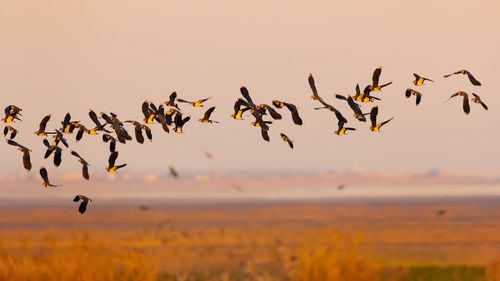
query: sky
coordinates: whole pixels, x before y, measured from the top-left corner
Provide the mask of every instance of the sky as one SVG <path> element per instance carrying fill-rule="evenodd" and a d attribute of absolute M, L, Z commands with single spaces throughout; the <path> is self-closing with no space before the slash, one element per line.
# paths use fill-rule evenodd
<path fill-rule="evenodd" d="M 204 109 L 182 106 L 182 111 L 193 116 L 181 135 L 163 133 L 159 125 L 153 126 L 153 142 L 140 145 L 134 142 L 117 146 L 120 153 L 117 164 L 127 163 L 126 172 L 165 172 L 171 164 L 180 170 L 260 171 L 309 171 L 326 170 L 400 172 L 419 170 L 500 170 L 498 158 L 500 139 L 497 86 L 500 44 L 498 11 L 500 7 L 499 1 L 306 1 L 99 1 L 21 1 L 3 1 L 0 13 L 0 105 L 14 104 L 22 108 L 23 121 L 14 124 L 21 131 L 15 140 L 32 149 L 33 174 L 43 165 L 55 169 L 50 160 L 43 160 L 44 147 L 41 138 L 33 134 L 42 118 L 51 112 L 50 129 L 57 127 L 67 112 L 90 127 L 88 108 L 100 112 L 115 112 L 121 120 L 142 120 L 141 105 L 143 101 L 164 102 L 174 90 L 182 99 L 195 100 L 212 96 Z M 285 119 L 272 123 L 270 132 L 271 143 L 262 141 L 259 128 L 250 127 L 251 117 L 243 121 L 231 120 L 232 108 L 242 85 L 246 86 L 256 103 L 269 103 L 277 99 L 297 104 L 304 126 L 293 125 L 287 109 L 280 110 Z M 382 65 L 381 82 L 395 81 L 379 94 L 379 120 L 396 117 L 378 133 L 369 132 L 369 124 L 356 121 L 346 103 L 334 98 L 334 94 L 353 94 L 357 82 L 363 87 L 369 83 L 374 69 Z M 105 170 L 109 153 L 108 147 L 99 137 L 86 135 L 78 144 L 71 135 L 70 148 L 77 151 L 90 163 L 91 173 Z M 346 136 L 336 136 L 337 121 L 331 112 L 313 110 L 318 103 L 312 100 L 307 78 L 308 72 L 314 75 L 319 93 L 325 100 L 339 109 L 349 120 L 347 125 L 359 129 Z M 0 145 L 0 174 L 23 172 L 21 153 L 5 143 Z M 463 114 L 460 98 L 443 103 L 451 94 L 459 90 L 478 93 L 489 106 L 488 112 L 471 103 L 471 115 Z M 423 94 L 422 103 L 416 108 L 414 99 L 406 99 L 403 92 L 412 85 L 414 71 L 436 81 L 415 89 Z M 81 164 L 64 149 L 62 166 L 57 171 L 78 172 Z M 468 69 L 484 85 L 475 88 L 464 76 L 441 77 L 461 69 Z M 212 118 L 221 123 L 209 125 L 196 122 L 209 106 L 217 106 Z M 282 131 L 296 143 L 293 152 L 279 137 Z M 363 104 L 362 109 L 368 112 L 373 104 Z M 205 158 L 205 151 L 215 156 L 212 160 Z"/>

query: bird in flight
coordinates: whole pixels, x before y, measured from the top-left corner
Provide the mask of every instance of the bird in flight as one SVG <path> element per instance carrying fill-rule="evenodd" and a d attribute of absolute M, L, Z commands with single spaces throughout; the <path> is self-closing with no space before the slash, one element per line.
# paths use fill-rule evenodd
<path fill-rule="evenodd" d="M 208 97 L 208 98 L 197 100 L 199 101 L 189 101 L 182 99 L 177 99 L 178 102 L 184 103 L 188 103 L 192 105 L 194 107 L 202 107 L 204 106 L 203 103 L 212 97 Z"/>
<path fill-rule="evenodd" d="M 382 85 L 379 85 L 379 78 L 381 74 L 382 70 L 382 69 L 381 65 L 380 67 L 376 68 L 372 76 L 372 85 L 368 85 L 367 88 L 368 86 L 369 91 L 375 91 L 373 92 L 380 91 L 381 91 L 381 89 L 393 83 L 392 82 L 392 81 Z M 365 89 L 366 91 L 366 88 Z M 369 92 L 368 93 L 369 95 Z"/>
<path fill-rule="evenodd" d="M 46 128 L 46 126 L 51 117 L 51 114 L 48 114 L 42 119 L 39 125 L 39 127 L 38 131 L 35 132 L 36 135 L 41 136 L 46 136 L 47 133 L 45 132 Z"/>
<path fill-rule="evenodd" d="M 481 99 L 477 94 L 473 93 L 471 94 L 475 97 L 471 99 L 472 102 L 481 104 L 482 107 L 486 110 L 488 110 L 488 107 L 487 106 Z"/>
<path fill-rule="evenodd" d="M 405 91 L 405 94 L 406 98 L 410 98 L 412 94 L 416 96 L 416 105 L 419 105 L 420 101 L 421 103 L 422 94 L 419 92 L 409 88 Z"/>
<path fill-rule="evenodd" d="M 467 75 L 471 83 L 475 86 L 481 86 L 481 83 L 476 79 L 475 78 L 469 71 L 465 70 L 459 70 L 459 71 L 449 74 L 443 76 L 446 78 L 453 75 L 458 74 L 460 74 Z"/>
<path fill-rule="evenodd" d="M 198 121 L 200 121 L 202 123 L 219 123 L 218 121 L 210 120 L 210 117 L 214 110 L 215 110 L 215 106 L 212 106 L 214 107 L 210 107 L 204 114 L 204 117 L 199 119 Z"/>
<path fill-rule="evenodd" d="M 81 157 L 77 152 L 73 151 L 71 151 L 71 154 L 76 157 L 78 158 L 78 160 L 82 165 L 82 173 L 83 177 L 87 180 L 89 180 L 89 176 L 88 167 L 89 166 L 88 162 Z"/>
<path fill-rule="evenodd" d="M 31 150 L 28 148 L 10 139 L 7 139 L 7 143 L 10 145 L 18 147 L 18 150 L 23 152 L 23 165 L 26 170 L 29 171 L 31 170 L 32 166 L 30 159 L 30 154 Z"/>
<path fill-rule="evenodd" d="M 87 206 L 90 200 L 91 203 L 92 201 L 93 200 L 83 195 L 76 195 L 74 199 L 72 200 L 75 202 L 77 202 L 81 200 L 81 202 L 78 209 L 79 213 L 81 214 L 85 213 Z"/>
<path fill-rule="evenodd" d="M 321 100 L 321 99 L 318 94 L 315 84 L 315 82 L 312 74 L 310 72 L 308 76 L 308 81 L 311 89 L 313 93 L 314 94 L 310 97 L 314 100 Z"/>
<path fill-rule="evenodd" d="M 42 167 L 41 166 L 39 173 L 40 171 L 40 175 L 43 181 L 43 183 L 42 185 L 48 188 L 53 188 L 61 185 L 57 185 L 51 184 L 48 178 L 48 174 L 46 168 Z"/>
<path fill-rule="evenodd" d="M 378 106 L 374 106 L 371 111 L 370 114 L 371 125 L 370 130 L 375 132 L 379 132 L 381 127 L 383 126 L 392 120 L 394 117 L 391 118 L 383 122 L 377 124 Z"/>
<path fill-rule="evenodd" d="M 449 99 L 444 102 L 447 102 L 454 97 L 458 96 L 462 96 L 463 98 L 463 110 L 466 115 L 468 115 L 470 112 L 470 107 L 469 103 L 468 94 L 467 93 L 462 91 L 458 91 L 458 92 L 451 95 Z"/>
<path fill-rule="evenodd" d="M 3 135 L 4 133 L 4 137 L 8 135 L 10 131 L 10 135 L 9 139 L 14 139 L 18 132 L 18 130 L 11 126 L 7 125 L 4 128 Z"/>
<path fill-rule="evenodd" d="M 22 111 L 22 109 L 14 105 L 9 105 L 4 109 L 5 115 L 5 117 L 1 119 L 3 122 L 7 123 L 11 123 L 15 121 L 16 120 L 23 121 L 17 117 L 17 115 L 21 116 L 20 111 Z"/>
<path fill-rule="evenodd" d="M 280 133 L 280 135 L 283 141 L 286 142 L 287 142 L 291 149 L 295 148 L 294 147 L 293 141 L 286 135 L 284 133 Z"/>
<path fill-rule="evenodd" d="M 118 156 L 118 151 L 115 151 L 111 153 L 108 160 L 108 167 L 104 169 L 110 173 L 116 173 L 117 170 L 121 168 L 126 166 L 128 164 L 124 164 L 116 166 L 115 163 L 116 160 Z"/>
<path fill-rule="evenodd" d="M 414 73 L 413 75 L 415 76 L 415 80 L 413 82 L 414 85 L 419 86 L 424 85 L 424 82 L 427 81 L 434 82 L 433 80 L 419 76 L 418 74 Z"/>

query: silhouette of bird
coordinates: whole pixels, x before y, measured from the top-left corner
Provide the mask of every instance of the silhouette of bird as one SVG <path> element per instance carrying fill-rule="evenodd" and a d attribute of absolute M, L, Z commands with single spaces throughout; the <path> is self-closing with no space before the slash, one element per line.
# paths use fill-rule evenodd
<path fill-rule="evenodd" d="M 235 102 L 233 109 L 234 109 L 234 114 L 231 115 L 232 118 L 238 120 L 243 120 L 242 115 L 244 112 L 250 110 L 251 108 L 248 103 L 244 100 L 240 98 Z M 244 108 L 242 109 L 241 107 L 243 106 Z"/>
<path fill-rule="evenodd" d="M 10 137 L 8 138 L 13 139 L 16 137 L 16 136 L 18 132 L 19 131 L 11 126 L 7 125 L 4 128 L 3 134 L 4 132 L 4 137 L 8 135 L 10 131 Z"/>
<path fill-rule="evenodd" d="M 394 117 L 391 118 L 383 122 L 377 124 L 378 106 L 374 106 L 371 111 L 370 114 L 371 125 L 370 130 L 375 132 L 379 132 L 381 127 L 383 126 L 392 120 Z"/>
<path fill-rule="evenodd" d="M 372 85 L 367 86 L 370 91 L 381 91 L 381 89 L 393 83 L 392 82 L 392 81 L 382 85 L 379 85 L 379 78 L 381 74 L 382 70 L 382 69 L 381 65 L 380 67 L 376 68 L 372 76 Z"/>
<path fill-rule="evenodd" d="M 466 115 L 468 115 L 470 112 L 470 107 L 469 103 L 468 94 L 467 93 L 462 91 L 458 91 L 458 92 L 450 96 L 450 98 L 444 102 L 448 102 L 451 98 L 458 96 L 462 96 L 463 98 L 463 110 Z"/>
<path fill-rule="evenodd" d="M 39 127 L 38 131 L 35 132 L 36 135 L 41 136 L 46 136 L 46 131 L 45 133 L 46 127 L 46 126 L 51 117 L 51 114 L 48 114 L 42 119 L 39 125 Z"/>
<path fill-rule="evenodd" d="M 78 158 L 78 160 L 82 165 L 82 173 L 83 177 L 87 180 L 89 180 L 89 176 L 88 167 L 89 166 L 88 162 L 81 157 L 77 152 L 73 151 L 71 151 L 71 154 Z"/>
<path fill-rule="evenodd" d="M 273 102 L 272 102 L 275 107 L 280 109 L 285 106 L 291 113 L 292 119 L 295 125 L 301 125 L 304 123 L 299 115 L 297 107 L 293 104 L 284 102 L 277 100 L 273 100 Z"/>
<path fill-rule="evenodd" d="M 183 126 L 189 121 L 191 117 L 188 115 L 187 117 L 183 118 L 181 112 L 177 112 L 176 116 L 175 114 L 174 122 L 175 126 L 174 131 L 179 134 L 183 133 Z"/>
<path fill-rule="evenodd" d="M 22 121 L 21 119 L 17 117 L 17 115 L 21 116 L 20 111 L 22 111 L 22 109 L 14 105 L 9 105 L 4 109 L 5 115 L 5 117 L 1 119 L 4 123 L 11 123 L 15 121 L 16 120 Z"/>
<path fill-rule="evenodd" d="M 177 97 L 177 93 L 175 91 L 169 96 L 169 100 L 165 102 L 165 105 L 171 107 L 173 107 L 179 110 L 181 110 L 177 107 L 179 106 L 175 103 L 175 101 Z"/>
<path fill-rule="evenodd" d="M 141 144 L 145 143 L 144 142 L 144 137 L 142 133 L 142 127 L 141 123 L 137 122 L 138 121 L 128 120 L 130 121 L 125 121 L 126 123 L 130 123 L 135 126 L 134 132 L 135 130 L 135 137 L 137 142 Z"/>
<path fill-rule="evenodd" d="M 291 149 L 295 148 L 294 147 L 293 141 L 286 135 L 284 133 L 280 133 L 280 135 L 283 141 L 286 142 L 287 142 Z"/>
<path fill-rule="evenodd" d="M 210 120 L 210 117 L 214 110 L 215 110 L 215 106 L 212 107 L 211 107 L 204 113 L 204 117 L 198 120 L 199 121 L 202 123 L 219 123 L 218 121 Z"/>
<path fill-rule="evenodd" d="M 175 178 L 177 179 L 179 176 L 178 172 L 175 170 L 173 166 L 170 166 L 169 169 L 170 174 Z"/>
<path fill-rule="evenodd" d="M 208 97 L 208 98 L 197 100 L 199 101 L 189 101 L 182 99 L 177 99 L 178 102 L 187 103 L 191 104 L 194 107 L 202 107 L 204 106 L 203 103 L 212 97 Z"/>
<path fill-rule="evenodd" d="M 349 106 L 353 111 L 354 113 L 354 117 L 358 120 L 362 122 L 366 122 L 365 114 L 363 114 L 360 107 L 353 99 L 350 95 L 347 97 L 347 101 Z"/>
<path fill-rule="evenodd" d="M 319 96 L 316 88 L 314 79 L 312 74 L 310 72 L 308 76 L 308 81 L 311 89 L 313 93 L 314 94 L 310 97 L 314 100 L 320 100 L 321 98 Z"/>
<path fill-rule="evenodd" d="M 53 188 L 62 185 L 55 185 L 50 183 L 48 177 L 48 173 L 46 169 L 47 168 L 41 167 L 39 172 L 42 179 L 43 180 L 43 184 L 42 185 L 48 188 Z"/>
<path fill-rule="evenodd" d="M 459 71 L 449 74 L 443 76 L 446 78 L 452 75 L 459 74 L 467 75 L 471 83 L 476 86 L 481 86 L 481 83 L 476 79 L 474 77 L 469 71 L 465 70 L 459 70 Z"/>
<path fill-rule="evenodd" d="M 419 76 L 418 74 L 414 73 L 413 75 L 415 76 L 415 80 L 413 82 L 414 85 L 419 86 L 424 85 L 424 82 L 427 81 L 434 82 L 433 80 Z"/>
<path fill-rule="evenodd" d="M 481 104 L 482 107 L 486 110 L 488 110 L 488 107 L 487 106 L 481 99 L 477 94 L 473 93 L 471 94 L 475 97 L 471 99 L 472 102 Z"/>
<path fill-rule="evenodd" d="M 110 142 L 110 147 L 109 145 L 110 152 L 115 152 L 116 148 L 116 139 L 112 136 L 106 133 L 104 135 L 103 133 L 102 139 L 105 143 Z"/>
<path fill-rule="evenodd" d="M 77 202 L 81 200 L 81 202 L 78 209 L 79 213 L 81 214 L 85 213 L 87 206 L 90 200 L 91 203 L 92 201 L 93 200 L 83 195 L 76 195 L 74 199 L 72 200 L 75 202 Z"/>
<path fill-rule="evenodd" d="M 409 88 L 405 91 L 405 95 L 407 99 L 408 98 L 412 96 L 410 95 L 415 95 L 416 97 L 416 105 L 420 105 L 419 104 L 421 101 L 422 95 L 421 93 Z"/>
<path fill-rule="evenodd" d="M 53 162 L 56 167 L 59 167 L 62 161 L 62 148 L 61 148 L 56 145 L 52 144 L 53 145 L 49 144 L 49 143 L 47 139 L 45 139 L 44 138 L 43 143 L 47 148 L 46 152 L 44 156 L 44 159 L 48 158 L 51 154 L 54 154 Z"/>
<path fill-rule="evenodd" d="M 32 166 L 30 159 L 30 154 L 31 150 L 28 148 L 10 139 L 8 139 L 6 140 L 8 144 L 18 147 L 18 150 L 23 152 L 23 165 L 26 170 L 29 171 L 31 170 Z"/>
<path fill-rule="evenodd" d="M 115 151 L 111 153 L 108 160 L 108 167 L 104 169 L 110 173 L 116 173 L 117 170 L 126 166 L 128 164 L 124 164 L 116 166 L 115 167 L 115 162 L 118 156 L 118 151 Z"/>

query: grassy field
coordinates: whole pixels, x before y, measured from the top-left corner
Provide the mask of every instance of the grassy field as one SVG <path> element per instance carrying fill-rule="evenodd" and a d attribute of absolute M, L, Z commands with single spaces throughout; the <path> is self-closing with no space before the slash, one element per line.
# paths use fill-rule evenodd
<path fill-rule="evenodd" d="M 198 204 L 152 205 L 145 211 L 130 205 L 93 205 L 85 215 L 78 214 L 74 206 L 0 206 L 0 280 L 238 280 L 399 280 L 403 281 L 424 280 L 500 280 L 500 209 L 494 200 L 457 201 L 441 201 L 322 203 Z M 439 217 L 435 212 L 445 208 L 447 213 Z"/>

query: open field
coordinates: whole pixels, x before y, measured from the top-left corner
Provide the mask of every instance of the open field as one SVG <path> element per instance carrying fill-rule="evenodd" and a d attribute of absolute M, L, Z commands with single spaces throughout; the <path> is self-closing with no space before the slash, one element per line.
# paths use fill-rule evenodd
<path fill-rule="evenodd" d="M 74 205 L 34 206 L 0 206 L 0 280 L 327 280 L 500 280 L 500 207 L 498 198 L 476 198 L 472 199 L 442 199 L 354 200 L 323 202 L 295 202 L 169 203 L 151 203 L 148 210 L 140 210 L 137 205 L 115 203 L 104 205 L 93 205 L 85 215 L 78 214 Z M 446 209 L 445 215 L 437 215 L 438 210 Z"/>

